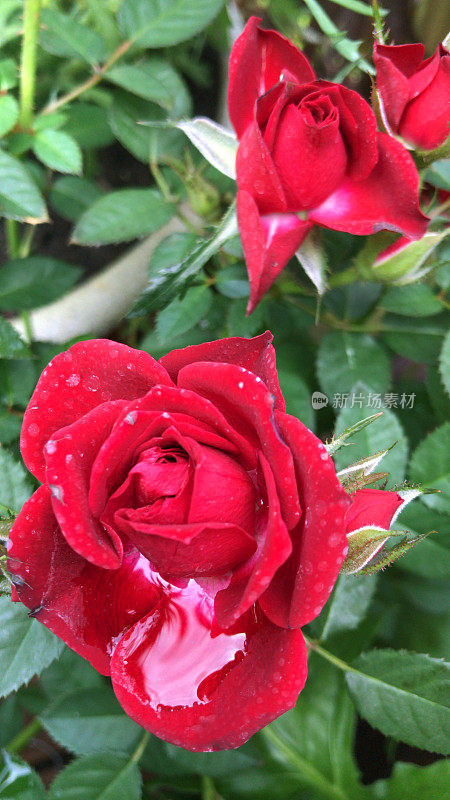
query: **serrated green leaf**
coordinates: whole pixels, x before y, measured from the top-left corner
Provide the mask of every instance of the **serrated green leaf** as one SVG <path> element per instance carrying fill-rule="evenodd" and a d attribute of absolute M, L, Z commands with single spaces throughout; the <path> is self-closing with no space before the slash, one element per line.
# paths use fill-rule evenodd
<path fill-rule="evenodd" d="M 190 38 L 208 25 L 218 13 L 225 0 L 124 0 L 119 10 L 118 17 L 119 26 L 125 36 L 143 47 L 157 48 L 175 44 Z"/>
<path fill-rule="evenodd" d="M 0 137 L 4 136 L 9 131 L 13 128 L 17 121 L 19 114 L 19 107 L 15 98 L 11 95 L 2 95 L 0 98 Z"/>
<path fill-rule="evenodd" d="M 427 506 L 443 512 L 448 512 L 450 508 L 450 422 L 447 422 L 428 435 L 415 450 L 411 459 L 410 470 L 410 479 L 412 483 L 419 483 L 431 488 L 440 490 L 436 493 L 424 495 L 422 499 Z"/>
<path fill-rule="evenodd" d="M 349 393 L 354 385 L 359 381 L 367 385 L 373 392 L 384 393 L 390 388 L 390 365 L 388 357 L 384 349 L 369 335 L 342 331 L 334 331 L 324 337 L 319 347 L 317 362 L 317 371 L 321 388 L 330 399 L 337 393 L 341 394 Z"/>
<path fill-rule="evenodd" d="M 0 318 L 0 358 L 5 359 L 14 359 L 29 358 L 31 354 L 27 346 L 19 336 L 18 334 L 8 321 L 1 317 Z"/>
<path fill-rule="evenodd" d="M 380 303 L 381 307 L 390 312 L 407 316 L 428 316 L 440 313 L 443 309 L 443 305 L 432 291 L 430 287 L 423 283 L 419 283 L 401 287 L 394 286 L 388 289 L 384 295 Z"/>
<path fill-rule="evenodd" d="M 196 325 L 207 313 L 211 305 L 212 297 L 210 289 L 205 285 L 195 286 L 187 290 L 183 298 L 174 298 L 158 315 L 156 323 L 156 329 L 161 343 L 168 341 L 173 337 L 185 332 Z"/>
<path fill-rule="evenodd" d="M 41 45 L 48 51 L 60 56 L 79 56 L 89 64 L 94 65 L 102 61 L 105 57 L 106 53 L 104 44 L 100 36 L 92 28 L 82 24 L 69 15 L 61 13 L 54 8 L 43 9 L 42 16 Z"/>
<path fill-rule="evenodd" d="M 14 260 L 6 263 L 2 268 L 0 287 L 0 310 L 7 311 L 15 310 L 20 311 L 31 309 L 52 302 L 71 288 L 81 275 L 81 269 L 77 267 L 56 259 L 42 256 L 32 256 L 28 258 Z"/>
<path fill-rule="evenodd" d="M 5 411 L 1 411 L 0 414 L 0 445 L 8 444 L 19 437 L 21 426 L 21 422 L 20 418 Z"/>
<path fill-rule="evenodd" d="M 95 752 L 116 752 L 125 753 L 133 750 L 142 734 L 142 729 L 125 714 L 110 688 L 100 687 L 81 689 L 64 693 L 58 703 L 48 706 L 40 716 L 42 723 L 54 740 L 76 755 L 85 755 Z"/>
<path fill-rule="evenodd" d="M 427 766 L 421 766 L 411 763 L 396 762 L 391 777 L 387 780 L 378 781 L 371 786 L 377 800 L 447 800 L 450 783 L 450 761 L 443 759 Z"/>
<path fill-rule="evenodd" d="M 18 67 L 15 61 L 11 58 L 8 58 L 0 60 L 0 92 L 5 92 L 17 85 L 18 81 Z"/>
<path fill-rule="evenodd" d="M 359 458 L 364 458 L 367 454 L 387 449 L 392 447 L 383 460 L 383 472 L 391 473 L 390 485 L 401 482 L 404 478 L 408 448 L 407 440 L 399 420 L 392 410 L 385 409 L 381 417 L 358 434 L 353 443 L 336 453 L 335 460 L 338 469 L 342 469 L 349 463 Z M 345 407 L 339 414 L 336 424 L 336 432 L 342 431 L 345 427 L 357 424 L 361 416 L 361 409 L 357 408 Z M 351 391 L 368 395 L 368 389 L 362 384 L 357 384 Z M 405 409 L 404 413 L 408 413 Z"/>
<path fill-rule="evenodd" d="M 324 610 L 325 614 L 324 624 L 321 636 L 321 642 L 326 643 L 355 630 L 365 618 L 374 596 L 377 584 L 377 576 L 373 575 L 363 578 L 340 575 L 332 595 Z"/>
<path fill-rule="evenodd" d="M 36 185 L 23 165 L 14 157 L 0 149 L 0 215 L 10 218 L 32 222 L 43 222 L 48 218 L 44 201 Z"/>
<path fill-rule="evenodd" d="M 99 754 L 81 757 L 71 762 L 68 767 L 59 772 L 52 784 L 48 793 L 48 800 L 126 800 L 140 800 L 141 794 L 141 776 L 137 765 L 126 759 L 119 756 L 105 753 L 100 756 Z"/>
<path fill-rule="evenodd" d="M 166 202 L 158 191 L 151 189 L 122 189 L 110 193 L 100 198 L 82 214 L 74 230 L 72 239 L 73 243 L 88 245 L 98 245 L 132 240 L 149 234 L 166 224 L 174 214 L 174 206 Z"/>
<path fill-rule="evenodd" d="M 48 129 L 38 132 L 34 140 L 33 151 L 38 159 L 51 169 L 59 172 L 77 174 L 81 173 L 82 169 L 82 155 L 78 143 L 68 134 L 58 130 Z"/>
<path fill-rule="evenodd" d="M 439 368 L 443 384 L 449 396 L 450 396 L 450 330 L 449 330 L 444 340 L 442 348 L 439 359 Z"/>
<path fill-rule="evenodd" d="M 0 503 L 9 508 L 16 514 L 18 514 L 26 500 L 31 496 L 32 489 L 25 470 L 20 462 L 16 461 L 12 454 L 7 450 L 0 448 Z"/>
<path fill-rule="evenodd" d="M 71 106 L 67 113 L 65 128 L 66 133 L 70 134 L 81 148 L 89 149 L 93 149 L 107 146 L 114 141 L 114 136 L 110 128 L 108 116 L 108 109 L 91 102 L 78 102 Z"/>
<path fill-rule="evenodd" d="M 12 603 L 8 597 L 0 597 L 0 618 L 2 623 L 0 627 L 0 697 L 7 695 L 29 681 L 34 675 L 38 674 L 62 653 L 63 644 L 57 637 L 35 619 L 28 619 L 27 610 L 21 603 Z"/>
<path fill-rule="evenodd" d="M 372 725 L 388 736 L 392 736 L 413 746 L 445 754 L 450 751 L 450 711 L 449 694 L 450 664 L 425 655 L 386 649 L 367 652 L 360 656 L 346 675 L 347 684 L 360 714 Z"/>
<path fill-rule="evenodd" d="M 112 130 L 119 142 L 139 160 L 146 164 L 151 160 L 156 162 L 165 160 L 170 157 L 179 156 L 185 143 L 184 135 L 176 129 L 169 130 L 148 127 L 142 122 L 153 121 L 160 122 L 166 120 L 166 112 L 156 104 L 128 94 L 123 91 L 118 90 L 115 94 L 114 100 L 109 111 L 109 122 Z M 178 115 L 190 112 L 180 110 Z M 179 102 L 182 95 L 178 93 L 177 98 Z"/>
<path fill-rule="evenodd" d="M 117 65 L 106 73 L 105 78 L 111 82 L 145 99 L 157 104 L 167 111 L 170 117 L 177 119 L 181 114 L 186 114 L 191 102 L 189 93 L 184 82 L 178 73 L 168 61 L 158 58 L 154 58 L 131 64 Z"/>
<path fill-rule="evenodd" d="M 103 195 L 102 190 L 93 182 L 85 178 L 70 176 L 64 176 L 57 179 L 54 183 L 50 192 L 50 204 L 61 217 L 75 223 L 84 211 Z"/>
<path fill-rule="evenodd" d="M 0 799 L 9 800 L 43 800 L 45 794 L 44 787 L 40 778 L 30 765 L 15 755 L 11 755 L 4 751 L 0 754 Z"/>

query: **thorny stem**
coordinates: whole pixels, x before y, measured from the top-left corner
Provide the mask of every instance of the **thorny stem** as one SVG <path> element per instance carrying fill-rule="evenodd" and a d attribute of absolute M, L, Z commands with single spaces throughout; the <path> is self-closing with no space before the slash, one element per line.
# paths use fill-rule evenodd
<path fill-rule="evenodd" d="M 34 99 L 36 76 L 36 62 L 37 46 L 40 20 L 41 0 L 25 0 L 24 9 L 24 27 L 22 43 L 20 74 L 20 102 L 19 125 L 23 128 L 28 128 L 32 125 Z"/>
<path fill-rule="evenodd" d="M 85 92 L 97 85 L 103 78 L 106 72 L 115 64 L 118 59 L 126 53 L 132 44 L 132 40 L 126 40 L 119 45 L 104 65 L 98 68 L 92 76 L 84 82 L 56 100 L 51 102 L 41 111 L 41 115 L 52 113 L 63 106 L 72 101 Z"/>

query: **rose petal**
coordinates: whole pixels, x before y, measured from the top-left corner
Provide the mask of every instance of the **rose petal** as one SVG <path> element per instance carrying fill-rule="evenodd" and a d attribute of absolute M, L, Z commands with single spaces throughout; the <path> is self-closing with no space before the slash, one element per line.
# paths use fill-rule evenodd
<path fill-rule="evenodd" d="M 292 542 L 282 517 L 273 474 L 266 459 L 261 454 L 260 458 L 266 490 L 266 511 L 265 518 L 257 525 L 256 534 L 258 542 L 258 547 L 251 560 L 235 571 L 228 587 L 218 592 L 215 598 L 215 611 L 219 624 L 224 628 L 228 628 L 245 612 L 249 609 L 266 589 L 279 567 L 285 562 L 292 552 Z"/>
<path fill-rule="evenodd" d="M 445 55 L 439 61 L 437 73 L 427 88 L 408 104 L 400 122 L 399 131 L 401 136 L 416 147 L 431 150 L 444 143 L 450 132 L 450 55 Z"/>
<path fill-rule="evenodd" d="M 146 353 L 112 341 L 99 339 L 76 343 L 67 351 L 55 357 L 42 373 L 24 416 L 21 438 L 21 450 L 26 465 L 39 481 L 43 481 L 45 477 L 45 465 L 42 447 L 55 431 L 72 423 L 97 406 L 106 401 L 120 399 L 132 400 L 141 396 L 156 384 L 172 385 L 170 379 L 163 367 Z"/>
<path fill-rule="evenodd" d="M 402 505 L 404 501 L 397 492 L 392 492 L 381 490 L 366 488 L 357 491 L 352 497 L 352 501 L 347 511 L 346 518 L 346 528 L 347 532 L 353 531 L 363 527 L 375 526 L 389 530 L 391 523 L 396 511 Z"/>
<path fill-rule="evenodd" d="M 289 78 L 301 84 L 315 79 L 313 69 L 304 55 L 287 39 L 275 31 L 261 29 L 259 17 L 251 17 L 247 23 L 243 32 L 235 42 L 230 55 L 228 101 L 230 118 L 239 138 L 242 136 L 247 126 L 251 123 L 254 104 L 258 97 L 266 92 L 281 80 L 283 72 L 289 73 Z"/>
<path fill-rule="evenodd" d="M 285 193 L 267 145 L 262 135 L 260 126 L 272 110 L 275 103 L 275 111 L 286 103 L 285 86 L 281 85 L 269 94 L 258 101 L 254 123 L 248 127 L 238 147 L 236 158 L 236 170 L 238 190 L 250 193 L 255 199 L 261 212 L 269 213 L 274 212 L 284 212 L 288 210 Z M 278 106 L 275 101 L 276 95 L 280 95 Z M 267 116 L 264 110 L 267 105 Z"/>
<path fill-rule="evenodd" d="M 291 556 L 278 571 L 259 601 L 264 612 L 273 623 L 285 627 L 296 628 L 305 625 L 318 615 L 329 596 L 347 551 L 347 540 L 345 531 L 344 518 L 350 500 L 337 479 L 334 465 L 323 444 L 298 420 L 286 414 L 276 413 L 276 418 L 281 433 L 294 455 L 300 494 L 304 514 L 297 529 L 291 533 L 294 548 Z"/>
<path fill-rule="evenodd" d="M 406 235 L 414 239 L 420 238 L 426 231 L 429 221 L 420 210 L 418 196 L 419 177 L 413 161 L 407 150 L 396 139 L 378 132 L 379 161 L 367 179 L 358 181 L 347 178 L 328 199 L 309 214 L 309 218 L 316 223 L 332 229 L 344 231 L 359 235 L 368 235 L 383 229 L 392 230 Z"/>
<path fill-rule="evenodd" d="M 230 523 L 201 522 L 175 525 L 154 523 L 146 518 L 146 509 L 123 509 L 115 513 L 116 527 L 126 534 L 139 550 L 166 579 L 185 577 L 223 575 L 251 556 L 256 548 L 256 543 L 252 536 L 237 525 Z"/>
<path fill-rule="evenodd" d="M 109 675 L 110 657 L 119 635 L 152 609 L 159 600 L 160 592 L 146 576 L 146 560 L 135 551 L 124 554 L 122 565 L 118 570 L 105 570 L 91 565 L 72 550 L 61 533 L 53 511 L 48 488 L 42 485 L 27 502 L 17 518 L 11 531 L 8 549 L 8 569 L 12 577 L 18 598 L 30 609 L 32 615 L 64 641 L 68 646 L 91 663 L 93 667 L 103 674 Z"/>
<path fill-rule="evenodd" d="M 306 649 L 301 632 L 281 630 L 263 618 L 256 625 L 250 618 L 241 620 L 243 626 L 227 634 L 214 629 L 215 623 L 209 598 L 192 580 L 189 585 L 167 601 L 166 609 L 161 607 L 140 621 L 122 637 L 114 653 L 111 665 L 113 686 L 119 701 L 129 716 L 156 736 L 192 751 L 207 751 L 238 747 L 262 727 L 293 706 L 305 682 L 307 670 Z"/>
<path fill-rule="evenodd" d="M 301 220 L 294 214 L 268 214 L 261 217 L 254 199 L 248 192 L 239 191 L 237 197 L 237 210 L 239 229 L 245 256 L 250 283 L 250 298 L 246 313 L 251 313 L 271 286 L 298 248 L 311 228 L 313 223 Z"/>
<path fill-rule="evenodd" d="M 44 449 L 47 466 L 46 479 L 52 494 L 52 506 L 61 529 L 69 545 L 80 555 L 97 566 L 109 569 L 115 569 L 120 566 L 123 550 L 120 538 L 112 532 L 107 536 L 103 527 L 91 512 L 88 501 L 89 483 L 92 466 L 101 447 L 109 435 L 118 415 L 128 405 L 126 401 L 114 401 L 104 403 L 91 411 L 72 424 L 54 433 L 53 439 L 49 439 Z"/>
<path fill-rule="evenodd" d="M 184 367 L 180 372 L 178 378 L 178 385 L 194 391 L 212 402 L 223 414 L 236 431 L 242 433 L 252 445 L 266 457 L 273 471 L 281 506 L 282 516 L 289 530 L 296 525 L 301 514 L 294 469 L 291 451 L 280 437 L 273 415 L 274 398 L 264 385 L 262 381 L 246 370 L 231 364 L 209 363 L 199 363 Z"/>

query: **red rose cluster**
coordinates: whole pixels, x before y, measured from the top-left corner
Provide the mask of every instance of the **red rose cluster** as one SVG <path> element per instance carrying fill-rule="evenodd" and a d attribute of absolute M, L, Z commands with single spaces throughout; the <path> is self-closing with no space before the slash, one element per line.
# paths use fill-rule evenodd
<path fill-rule="evenodd" d="M 276 31 L 261 29 L 259 18 L 252 17 L 235 44 L 230 57 L 228 98 L 230 118 L 239 139 L 236 166 L 238 191 L 237 200 L 238 223 L 250 280 L 249 312 L 253 310 L 314 225 L 365 236 L 383 229 L 395 231 L 413 239 L 419 238 L 426 232 L 428 220 L 420 211 L 418 195 L 419 178 L 413 159 L 403 145 L 395 137 L 377 131 L 376 117 L 368 103 L 357 93 L 341 85 L 317 79 L 306 57 L 290 42 Z M 422 147 L 435 147 L 448 135 L 450 116 L 450 57 L 441 46 L 433 58 L 421 64 L 423 48 L 420 44 L 402 47 L 375 47 L 379 95 L 391 130 Z"/>
<path fill-rule="evenodd" d="M 306 648 L 300 628 L 318 615 L 330 594 L 347 550 L 346 530 L 362 525 L 384 502 L 367 495 L 350 518 L 351 499 L 342 488 L 324 445 L 298 420 L 287 414 L 278 381 L 270 332 L 249 340 L 232 338 L 173 351 L 157 362 L 148 354 L 108 340 L 82 341 L 56 357 L 43 372 L 24 417 L 21 446 L 26 464 L 42 485 L 25 505 L 10 531 L 8 567 L 14 582 L 13 600 L 21 600 L 37 618 L 104 675 L 110 675 L 120 704 L 134 720 L 163 739 L 192 750 L 211 750 L 235 747 L 294 704 L 307 676 Z"/>

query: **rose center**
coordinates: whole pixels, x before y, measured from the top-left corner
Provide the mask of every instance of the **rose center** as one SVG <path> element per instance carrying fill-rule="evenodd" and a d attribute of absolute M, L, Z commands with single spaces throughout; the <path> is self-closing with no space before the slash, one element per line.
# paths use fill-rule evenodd
<path fill-rule="evenodd" d="M 325 96 L 320 98 L 310 99 L 306 98 L 299 104 L 298 108 L 302 115 L 304 120 L 308 125 L 319 128 L 325 127 L 339 120 L 339 116 L 337 108 L 333 105 L 329 97 Z"/>

